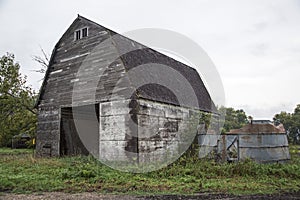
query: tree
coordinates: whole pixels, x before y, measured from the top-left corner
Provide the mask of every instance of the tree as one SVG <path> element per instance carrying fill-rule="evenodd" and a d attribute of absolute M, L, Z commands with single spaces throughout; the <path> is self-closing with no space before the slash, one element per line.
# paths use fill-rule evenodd
<path fill-rule="evenodd" d="M 292 113 L 283 112 L 283 111 L 278 114 L 275 115 L 273 119 L 276 125 L 277 125 L 280 123 L 282 123 L 287 132 L 288 136 L 290 142 L 295 143 L 300 143 L 300 104 L 298 104 L 294 110 L 294 112 Z"/>
<path fill-rule="evenodd" d="M 13 54 L 8 53 L 0 58 L 0 64 L 0 146 L 6 146 L 10 145 L 11 139 L 14 135 L 17 135 L 22 133 L 26 133 L 31 135 L 35 135 L 36 123 L 36 112 L 33 108 L 36 96 L 34 91 L 26 84 L 27 81 L 26 76 L 22 76 L 19 71 L 20 69 L 20 65 L 14 61 L 15 58 Z"/>
<path fill-rule="evenodd" d="M 32 57 L 33 60 L 39 64 L 40 64 L 41 68 L 37 70 L 32 70 L 35 72 L 36 72 L 40 73 L 45 74 L 49 64 L 49 60 L 50 62 L 48 54 L 47 55 L 42 47 L 40 47 L 40 49 L 43 55 L 42 56 L 38 56 L 36 55 Z"/>
<path fill-rule="evenodd" d="M 236 129 L 240 128 L 244 125 L 248 123 L 248 118 L 252 118 L 251 116 L 247 117 L 246 113 L 241 109 L 235 110 L 234 108 L 228 107 L 230 108 L 222 107 L 220 108 L 220 112 L 225 114 L 225 120 L 224 125 L 222 131 L 223 135 L 226 132 L 230 131 L 232 129 Z"/>

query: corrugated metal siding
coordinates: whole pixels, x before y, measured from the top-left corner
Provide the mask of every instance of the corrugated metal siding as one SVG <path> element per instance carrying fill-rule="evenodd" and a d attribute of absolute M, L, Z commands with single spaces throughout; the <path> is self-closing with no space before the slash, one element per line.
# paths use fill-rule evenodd
<path fill-rule="evenodd" d="M 242 160 L 248 158 L 253 159 L 259 162 L 267 162 L 287 160 L 290 159 L 288 144 L 288 142 L 286 134 L 251 134 L 247 135 L 239 135 L 239 156 L 240 160 Z"/>
<path fill-rule="evenodd" d="M 266 134 L 268 135 L 260 134 L 256 134 L 254 135 L 251 134 L 247 135 L 239 135 L 239 147 L 244 148 L 250 148 L 269 147 L 277 147 L 288 146 L 288 142 L 287 137 L 285 134 Z M 232 136 L 230 135 L 226 136 L 228 137 Z"/>
<path fill-rule="evenodd" d="M 216 149 L 218 145 L 218 140 L 219 142 L 220 135 L 210 134 L 199 134 L 198 137 L 198 143 L 200 147 L 199 150 L 199 158 L 203 158 L 205 157 Z"/>
<path fill-rule="evenodd" d="M 241 148 L 240 146 L 239 150 L 239 154 L 240 160 L 245 160 L 243 159 L 249 158 L 254 160 L 258 162 L 273 162 L 289 160 L 290 158 L 289 152 L 289 148 L 287 147 L 278 147 L 274 148 L 266 147 L 268 148 L 263 147 L 257 148 Z"/>
<path fill-rule="evenodd" d="M 221 155 L 223 160 L 230 160 L 230 147 L 234 146 L 237 150 L 238 155 L 237 156 L 237 160 L 244 160 L 248 158 L 252 159 L 258 162 L 273 162 L 289 160 L 290 158 L 287 136 L 286 134 L 274 134 L 270 133 L 266 134 L 244 134 L 221 135 L 217 135 L 205 134 L 198 135 L 198 142 L 200 146 L 199 157 L 201 158 L 206 156 L 216 148 L 219 155 Z"/>

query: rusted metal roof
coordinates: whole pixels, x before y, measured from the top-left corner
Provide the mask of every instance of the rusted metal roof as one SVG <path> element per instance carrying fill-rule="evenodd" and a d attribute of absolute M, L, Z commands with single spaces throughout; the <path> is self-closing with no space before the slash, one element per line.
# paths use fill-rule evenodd
<path fill-rule="evenodd" d="M 285 133 L 285 130 L 283 126 L 282 125 L 276 126 L 273 124 L 253 124 L 249 123 L 251 124 L 246 124 L 246 125 L 239 129 L 233 129 L 231 130 L 227 133 L 225 134 L 265 134 L 272 133 L 276 134 L 281 133 Z"/>

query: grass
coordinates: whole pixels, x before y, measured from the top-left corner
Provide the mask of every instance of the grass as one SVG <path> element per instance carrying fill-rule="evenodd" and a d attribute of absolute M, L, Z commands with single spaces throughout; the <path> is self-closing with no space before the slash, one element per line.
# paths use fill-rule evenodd
<path fill-rule="evenodd" d="M 292 192 L 300 190 L 300 163 L 299 150 L 300 146 L 291 146 L 290 150 L 292 158 L 290 162 L 283 164 L 258 164 L 248 160 L 244 162 L 219 164 L 211 161 L 194 159 L 190 158 L 186 159 L 182 158 L 167 167 L 157 171 L 144 174 L 135 174 L 116 171 L 100 163 L 91 157 L 79 157 L 52 158 L 48 159 L 42 158 L 37 159 L 32 157 L 32 150 L 20 150 L 0 149 L 0 192 L 28 193 L 37 192 L 57 191 L 70 192 L 89 192 L 139 194 L 191 194 L 204 192 L 217 193 L 242 194 L 262 194 L 282 192 Z"/>
<path fill-rule="evenodd" d="M 0 148 L 0 156 L 7 155 L 13 155 L 22 154 L 26 154 L 33 153 L 33 149 L 18 149 L 4 148 Z"/>

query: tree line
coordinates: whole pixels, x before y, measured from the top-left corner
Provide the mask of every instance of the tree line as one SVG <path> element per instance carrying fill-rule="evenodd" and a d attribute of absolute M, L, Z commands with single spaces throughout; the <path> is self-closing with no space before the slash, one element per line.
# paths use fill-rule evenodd
<path fill-rule="evenodd" d="M 292 113 L 290 113 L 283 111 L 278 114 L 275 115 L 273 119 L 275 124 L 283 123 L 281 124 L 283 124 L 288 136 L 290 142 L 297 144 L 300 144 L 300 104 L 298 104 Z"/>
<path fill-rule="evenodd" d="M 36 133 L 37 121 L 37 111 L 33 108 L 37 97 L 37 92 L 32 89 L 27 83 L 27 77 L 20 73 L 20 65 L 15 61 L 15 57 L 12 53 L 7 53 L 0 58 L 0 146 L 11 146 L 11 140 L 13 136 L 25 133 L 30 136 L 34 137 Z M 273 119 L 275 124 L 282 123 L 286 129 L 290 142 L 295 143 L 300 143 L 300 103 L 295 109 L 293 113 L 288 113 L 283 111 L 275 115 Z M 221 107 L 219 111 L 225 113 L 225 121 L 222 129 L 222 133 L 228 132 L 230 130 L 239 128 L 248 123 L 252 118 L 251 116 L 247 116 L 244 110 L 231 108 Z M 48 60 L 44 61 L 41 57 L 33 57 L 37 62 L 42 65 L 41 70 L 37 71 L 44 73 L 47 66 Z"/>

